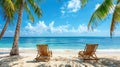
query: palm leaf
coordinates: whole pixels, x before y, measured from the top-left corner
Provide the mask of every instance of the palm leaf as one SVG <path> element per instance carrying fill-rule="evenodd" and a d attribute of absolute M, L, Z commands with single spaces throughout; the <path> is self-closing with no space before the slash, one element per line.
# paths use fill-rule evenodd
<path fill-rule="evenodd" d="M 120 5 L 118 5 L 120 4 L 116 5 L 113 15 L 111 25 L 110 32 L 110 36 L 112 36 L 114 30 L 117 23 L 118 22 L 120 22 Z"/>
<path fill-rule="evenodd" d="M 114 4 L 113 6 L 113 0 L 104 0 L 104 1 L 96 10 L 92 15 L 90 20 L 88 24 L 88 29 L 91 28 L 92 28 L 96 27 L 99 23 L 99 21 L 101 21 L 105 19 L 109 13 L 109 11 L 112 7 L 113 9 Z M 90 28 L 90 26 L 91 26 L 91 27 Z"/>
<path fill-rule="evenodd" d="M 83 7 L 87 4 L 88 0 L 81 0 L 82 7 Z"/>
<path fill-rule="evenodd" d="M 42 12 L 38 5 L 36 4 L 34 0 L 28 0 L 29 3 L 33 9 L 36 15 L 40 18 L 42 16 Z"/>
<path fill-rule="evenodd" d="M 5 18 L 6 18 L 9 17 L 7 18 L 13 19 L 15 10 L 14 3 L 10 0 L 5 0 L 2 2 L 3 10 L 4 8 Z"/>
<path fill-rule="evenodd" d="M 21 1 L 23 0 L 15 0 L 15 8 L 19 9 L 20 7 Z"/>
<path fill-rule="evenodd" d="M 24 5 L 24 9 L 25 8 L 29 16 L 29 19 L 33 22 L 34 22 L 34 18 L 31 12 L 29 7 L 25 1 Z"/>

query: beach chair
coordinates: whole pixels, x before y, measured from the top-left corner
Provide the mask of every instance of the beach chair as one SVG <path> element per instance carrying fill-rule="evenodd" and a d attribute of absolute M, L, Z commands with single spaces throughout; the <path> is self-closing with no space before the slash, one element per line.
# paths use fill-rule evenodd
<path fill-rule="evenodd" d="M 98 59 L 95 53 L 98 46 L 98 44 L 86 44 L 86 46 L 84 50 L 85 51 L 79 51 L 78 56 L 78 57 L 82 57 L 83 59 L 83 61 L 90 60 L 96 60 L 97 63 Z"/>
<path fill-rule="evenodd" d="M 38 52 L 36 58 L 35 57 L 36 61 L 49 61 L 50 59 L 51 56 L 52 58 L 52 51 L 49 51 L 48 46 L 47 44 L 38 44 L 37 47 Z"/>

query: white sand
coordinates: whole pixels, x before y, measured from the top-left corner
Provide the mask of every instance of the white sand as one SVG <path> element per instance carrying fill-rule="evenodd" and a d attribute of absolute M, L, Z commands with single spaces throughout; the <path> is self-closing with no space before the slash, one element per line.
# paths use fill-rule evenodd
<path fill-rule="evenodd" d="M 10 49 L 0 49 L 0 67 L 120 67 L 120 51 L 118 50 L 98 50 L 96 53 L 98 57 L 100 60 L 97 62 L 93 61 L 93 60 L 85 62 L 84 63 L 82 59 L 77 57 L 78 50 L 52 50 L 52 54 L 53 53 L 51 60 L 50 58 L 50 61 L 46 62 L 37 62 L 33 59 L 36 57 L 37 53 L 38 52 L 34 49 L 20 49 L 20 56 L 14 56 L 10 57 L 9 54 Z"/>

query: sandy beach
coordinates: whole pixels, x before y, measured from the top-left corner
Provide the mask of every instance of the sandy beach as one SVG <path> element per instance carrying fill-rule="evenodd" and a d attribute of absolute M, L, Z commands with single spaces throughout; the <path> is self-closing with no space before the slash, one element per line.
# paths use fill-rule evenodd
<path fill-rule="evenodd" d="M 14 56 L 10 57 L 9 54 L 9 50 L 11 49 L 0 49 L 0 67 L 120 67 L 120 51 L 118 50 L 98 50 L 96 53 L 99 59 L 101 59 L 97 62 L 93 61 L 94 60 L 83 62 L 82 58 L 78 58 L 77 56 L 78 56 L 77 54 L 79 50 L 52 50 L 53 54 L 51 59 L 49 60 L 51 61 L 46 62 L 40 61 L 42 62 L 36 62 L 34 58 L 36 57 L 37 53 L 38 52 L 34 49 L 20 49 L 20 55 L 18 56 Z"/>

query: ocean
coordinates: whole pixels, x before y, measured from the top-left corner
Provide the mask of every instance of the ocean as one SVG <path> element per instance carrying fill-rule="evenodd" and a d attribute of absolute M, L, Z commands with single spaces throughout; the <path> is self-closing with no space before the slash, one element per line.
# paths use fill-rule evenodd
<path fill-rule="evenodd" d="M 19 42 L 19 48 L 29 48 L 36 49 L 36 45 L 39 44 L 48 44 L 50 49 L 73 49 L 75 50 L 80 49 L 84 49 L 87 43 L 88 44 L 99 44 L 98 49 L 120 49 L 120 37 L 112 37 L 114 38 L 106 37 L 20 37 Z M 13 43 L 13 37 L 6 37 L 2 38 L 2 40 L 0 40 L 0 48 L 11 48 Z"/>

